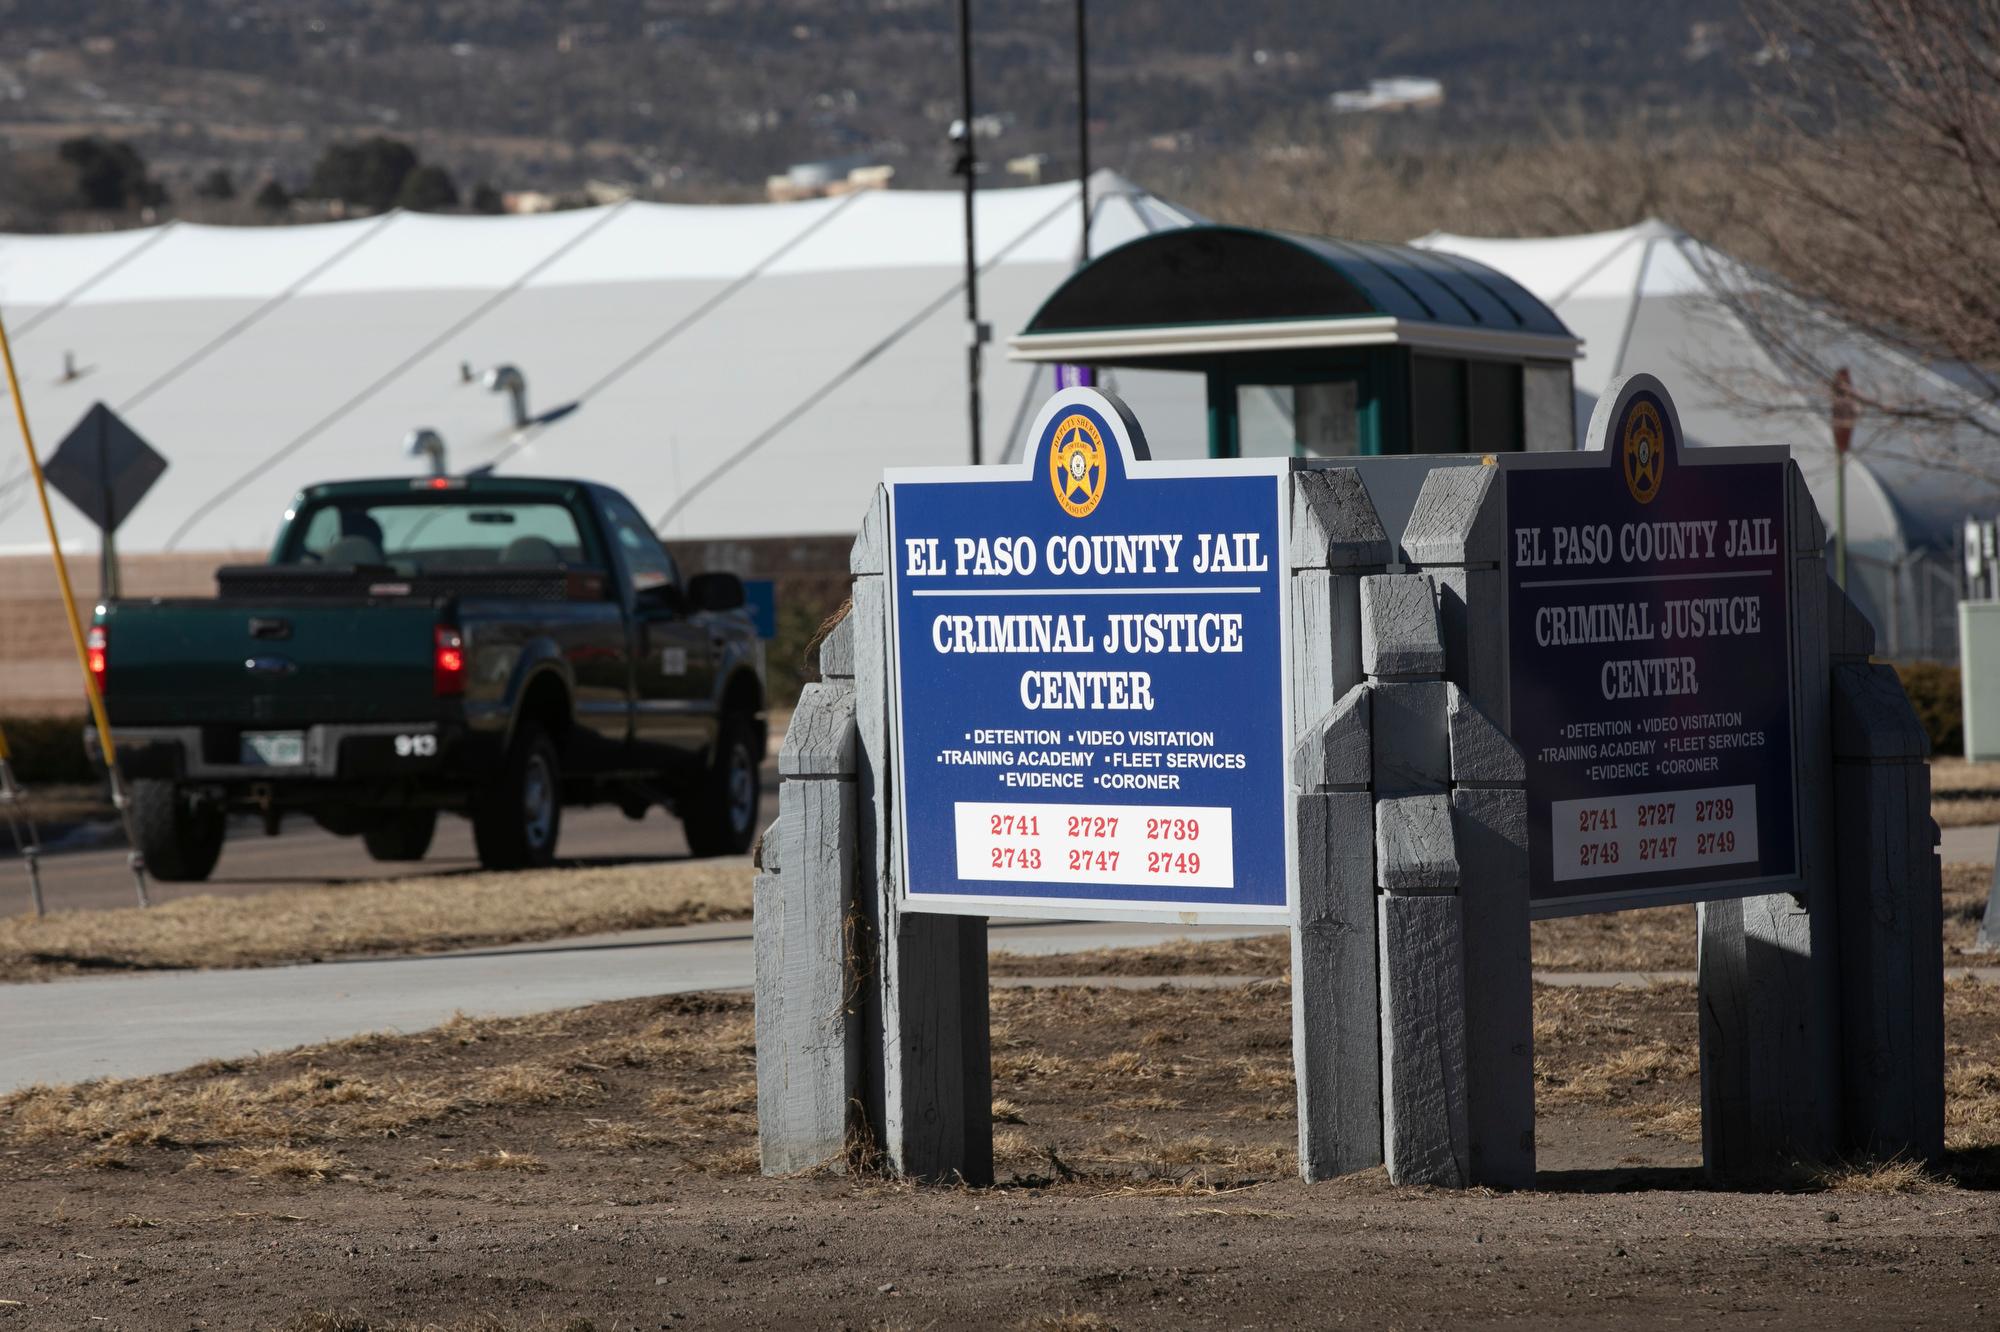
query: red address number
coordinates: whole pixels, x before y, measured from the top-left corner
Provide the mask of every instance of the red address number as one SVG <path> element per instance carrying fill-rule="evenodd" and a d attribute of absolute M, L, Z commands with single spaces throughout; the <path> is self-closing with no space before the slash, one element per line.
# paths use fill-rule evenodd
<path fill-rule="evenodd" d="M 1037 848 L 993 847 L 991 851 L 991 869 L 1002 869 L 1039 870 L 1042 866 L 1042 852 Z"/>

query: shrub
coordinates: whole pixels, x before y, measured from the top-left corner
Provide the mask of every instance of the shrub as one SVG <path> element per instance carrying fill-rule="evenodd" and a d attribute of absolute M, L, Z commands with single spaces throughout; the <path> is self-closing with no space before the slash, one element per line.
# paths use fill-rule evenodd
<path fill-rule="evenodd" d="M 98 778 L 87 758 L 80 735 L 89 723 L 86 715 L 0 719 L 0 733 L 4 733 L 10 754 L 10 763 L 18 780 L 25 785 L 95 783 Z"/>
<path fill-rule="evenodd" d="M 1935 662 L 1913 662 L 1895 667 L 1920 722 L 1929 736 L 1933 755 L 1958 755 L 1963 753 L 1963 732 L 1961 678 L 1959 668 Z"/>

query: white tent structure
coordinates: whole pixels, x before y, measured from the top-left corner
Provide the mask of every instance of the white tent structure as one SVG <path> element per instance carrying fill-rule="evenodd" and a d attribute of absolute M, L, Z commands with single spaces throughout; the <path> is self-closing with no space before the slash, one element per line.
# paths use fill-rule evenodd
<path fill-rule="evenodd" d="M 1414 243 L 1465 256 L 1504 272 L 1545 301 L 1585 343 L 1575 371 L 1579 444 L 1598 394 L 1617 376 L 1641 370 L 1660 375 L 1675 395 L 1689 443 L 1698 446 L 1788 444 L 1803 470 L 1829 531 L 1835 528 L 1835 464 L 1828 420 L 1829 386 L 1764 345 L 1740 313 L 1746 302 L 1781 299 L 1739 263 L 1666 224 L 1652 220 L 1625 230 L 1549 239 L 1490 239 L 1435 233 Z M 2000 420 L 1945 377 L 1890 348 L 1823 319 L 1799 318 L 1791 328 L 1815 341 L 1813 364 L 1848 367 L 1860 391 L 1875 401 L 1930 404 L 1961 424 L 1919 431 L 1863 414 L 1856 427 L 1847 478 L 1849 590 L 1878 629 L 1878 652 L 1897 657 L 1954 660 L 1963 518 L 2000 512 L 2000 441 L 1961 420 L 1980 413 L 2000 431 Z"/>
<path fill-rule="evenodd" d="M 850 532 L 883 466 L 959 463 L 968 453 L 961 199 L 957 193 L 881 191 L 780 205 L 678 206 L 637 202 L 529 217 L 473 218 L 402 213 L 317 225 L 233 229 L 181 223 L 89 236 L 0 236 L 0 293 L 38 442 L 46 456 L 95 402 L 105 401 L 169 460 L 169 469 L 120 532 L 121 553 L 261 548 L 299 487 L 322 480 L 422 471 L 401 446 L 420 427 L 443 436 L 451 469 L 582 476 L 621 486 L 669 537 L 706 538 Z M 999 458 L 1049 387 L 1047 369 L 1007 362 L 1003 345 L 1077 263 L 1079 203 L 1075 184 L 983 191 L 976 206 L 982 313 L 997 335 L 985 362 L 983 416 L 986 457 Z M 1106 172 L 1093 179 L 1093 253 L 1156 229 L 1185 225 L 1191 215 Z M 0 553 L 38 550 L 42 537 L 17 442 L 0 450 Z M 483 387 L 483 371 L 508 364 L 526 377 L 529 425 L 516 426 L 508 398 Z M 58 500 L 64 543 L 95 544 L 87 520 Z M 1162 452 L 1202 450 L 1202 417 L 1193 410 L 1183 440 L 1161 439 Z"/>

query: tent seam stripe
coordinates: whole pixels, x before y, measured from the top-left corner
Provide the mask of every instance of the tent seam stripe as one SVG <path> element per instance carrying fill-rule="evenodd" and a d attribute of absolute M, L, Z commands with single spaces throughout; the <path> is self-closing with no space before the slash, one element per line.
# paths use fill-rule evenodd
<path fill-rule="evenodd" d="M 686 490 L 653 525 L 659 533 L 698 495 L 771 440 L 937 312 L 965 289 L 965 279 L 959 278 L 951 286 L 804 399 Z M 1063 202 L 1010 241 L 974 270 L 977 275 L 989 271 L 1065 211 L 1069 203 Z"/>
<path fill-rule="evenodd" d="M 302 287 L 328 271 L 382 231 L 398 214 L 390 211 L 363 228 L 363 233 L 297 278 L 263 304 L 119 404 L 118 411 L 130 411 L 146 399 L 294 297 Z"/>
<path fill-rule="evenodd" d="M 451 338 L 464 331 L 523 288 L 525 284 L 620 214 L 629 200 L 612 206 L 605 215 L 553 250 L 511 282 L 435 336 L 252 469 L 224 487 L 195 510 L 163 543 L 162 551 L 172 551 L 193 526 L 231 496 L 270 470 L 362 405 Z"/>
<path fill-rule="evenodd" d="M 179 223 L 177 219 L 161 225 L 153 235 L 86 279 L 56 301 L 26 321 L 22 327 L 14 332 L 14 339 L 18 341 L 48 318 L 66 309 L 79 297 L 119 270 L 166 237 Z"/>
<path fill-rule="evenodd" d="M 1646 276 L 1650 269 L 1655 241 L 1648 240 L 1644 246 L 1630 304 L 1611 369 L 1612 376 L 1622 375 L 1625 360 L 1640 311 L 1641 299 Z"/>
<path fill-rule="evenodd" d="M 1547 303 L 1551 309 L 1555 309 L 1572 297 L 1582 285 L 1603 270 L 1635 243 L 1641 243 L 1641 238 L 1636 235 L 1629 235 L 1602 258 L 1590 265 Z M 1635 300 L 1639 291 L 1635 284 L 1634 294 Z"/>
<path fill-rule="evenodd" d="M 713 313 L 725 302 L 767 272 L 771 266 L 790 253 L 864 196 L 857 192 L 848 196 L 731 281 L 699 306 L 635 352 L 610 372 L 577 394 L 573 400 L 580 406 L 642 364 L 670 342 Z M 486 468 L 495 468 L 527 446 L 534 436 L 525 430 L 486 464 Z"/>

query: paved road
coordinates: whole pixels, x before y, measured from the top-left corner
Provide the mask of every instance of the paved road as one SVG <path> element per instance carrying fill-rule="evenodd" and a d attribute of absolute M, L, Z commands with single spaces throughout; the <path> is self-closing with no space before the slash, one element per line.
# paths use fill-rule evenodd
<path fill-rule="evenodd" d="M 1992 825 L 1969 826 L 1941 830 L 1940 854 L 1944 863 L 1995 863 L 1996 844 L 2000 844 L 2000 826 Z"/>
<path fill-rule="evenodd" d="M 496 948 L 421 958 L 359 960 L 257 970 L 167 973 L 4 986 L 6 1021 L 0 1024 L 0 1094 L 24 1085 L 166 1072 L 211 1059 L 236 1057 L 375 1031 L 414 1031 L 436 1026 L 461 1011 L 478 1015 L 524 1014 L 631 997 L 751 986 L 755 969 L 749 922 L 729 922 Z M 995 921 L 990 934 L 993 948 L 1042 953 L 1110 946 L 1139 946 L 1196 934 L 1208 938 L 1242 937 L 1263 932 L 1254 928 Z"/>
<path fill-rule="evenodd" d="M 288 819 L 279 837 L 268 837 L 254 820 L 234 821 L 217 871 L 205 884 L 149 884 L 154 903 L 200 894 L 237 896 L 303 885 L 315 886 L 477 869 L 468 820 L 444 814 L 428 857 L 414 864 L 385 864 L 370 859 L 360 839 L 332 837 L 302 816 Z M 688 849 L 679 821 L 656 807 L 641 822 L 629 820 L 613 806 L 565 809 L 559 849 L 565 862 L 584 864 L 687 857 Z M 51 850 L 42 861 L 45 901 L 50 911 L 126 907 L 136 904 L 122 837 L 100 834 L 77 838 L 85 848 Z M 0 860 L 0 916 L 29 909 L 25 869 L 10 856 Z M 777 813 L 775 765 L 766 764 L 761 826 L 767 826 Z"/>

